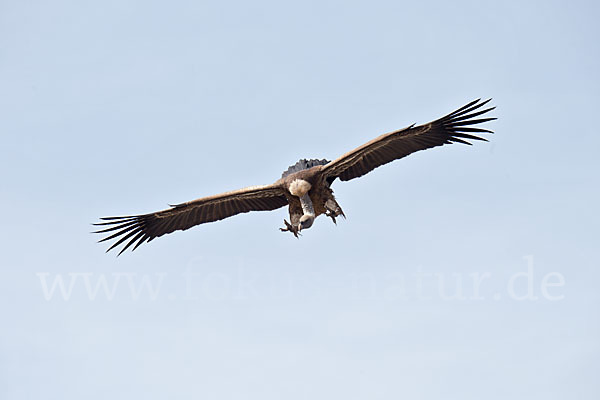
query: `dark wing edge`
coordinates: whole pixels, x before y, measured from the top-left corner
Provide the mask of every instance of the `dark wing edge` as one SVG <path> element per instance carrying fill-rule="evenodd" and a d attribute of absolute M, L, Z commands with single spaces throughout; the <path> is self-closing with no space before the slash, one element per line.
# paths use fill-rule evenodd
<path fill-rule="evenodd" d="M 390 162 L 404 157 L 414 152 L 439 146 L 446 144 L 459 143 L 471 145 L 467 140 L 476 140 L 487 141 L 487 139 L 471 134 L 474 133 L 493 133 L 492 131 L 473 126 L 496 119 L 492 117 L 488 118 L 475 118 L 495 109 L 495 107 L 480 109 L 492 99 L 482 101 L 478 99 L 431 123 L 418 126 L 412 125 L 403 129 L 382 135 L 347 153 L 326 165 L 322 169 L 322 173 L 330 180 L 337 178 L 343 181 L 347 181 L 362 176 L 376 168 Z"/>
<path fill-rule="evenodd" d="M 217 221 L 238 214 L 253 211 L 270 211 L 284 206 L 288 204 L 284 191 L 279 185 L 264 185 L 251 187 L 202 198 L 173 206 L 169 209 L 142 215 L 100 218 L 103 222 L 92 224 L 103 228 L 92 233 L 106 234 L 110 235 L 98 241 L 102 242 L 114 239 L 119 239 L 108 248 L 107 252 L 123 243 L 127 242 L 117 255 L 119 255 L 135 243 L 132 251 L 145 242 L 149 242 L 157 237 L 179 230 L 185 230 L 200 224 Z"/>

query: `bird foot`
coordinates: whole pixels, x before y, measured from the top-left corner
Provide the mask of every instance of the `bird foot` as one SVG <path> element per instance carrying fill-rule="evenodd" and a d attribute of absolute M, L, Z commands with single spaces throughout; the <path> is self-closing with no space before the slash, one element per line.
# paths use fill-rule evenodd
<path fill-rule="evenodd" d="M 298 227 L 291 224 L 286 220 L 284 218 L 285 228 L 280 228 L 280 231 L 284 232 L 288 231 L 293 233 L 296 238 L 298 238 L 300 234 L 299 231 Z"/>
<path fill-rule="evenodd" d="M 334 224 L 337 225 L 336 218 L 336 214 L 333 212 L 329 210 L 328 209 L 325 213 L 326 216 L 331 218 Z"/>
<path fill-rule="evenodd" d="M 330 207 L 327 203 L 325 207 L 326 211 L 325 214 L 326 216 L 331 218 L 333 222 L 333 223 L 337 225 L 336 218 L 337 217 L 341 215 L 345 220 L 346 217 L 341 208 L 336 202 L 335 205 L 331 205 L 334 207 Z"/>

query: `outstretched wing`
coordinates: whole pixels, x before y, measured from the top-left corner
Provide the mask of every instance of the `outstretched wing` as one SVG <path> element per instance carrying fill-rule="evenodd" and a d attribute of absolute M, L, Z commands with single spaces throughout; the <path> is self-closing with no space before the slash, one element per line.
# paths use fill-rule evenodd
<path fill-rule="evenodd" d="M 404 129 L 382 135 L 347 153 L 335 160 L 323 166 L 322 172 L 330 181 L 337 178 L 343 181 L 347 181 L 364 175 L 376 168 L 390 162 L 404 157 L 414 152 L 456 142 L 471 145 L 465 139 L 488 141 L 485 139 L 469 133 L 492 133 L 492 131 L 472 126 L 497 118 L 475 118 L 496 108 L 480 109 L 492 99 L 482 102 L 478 99 L 439 119 L 424 125 L 416 126 L 412 125 Z"/>
<path fill-rule="evenodd" d="M 277 185 L 267 185 L 250 187 L 203 198 L 173 206 L 169 209 L 144 215 L 100 218 L 105 222 L 93 224 L 105 227 L 93 233 L 105 233 L 110 235 L 100 240 L 101 242 L 113 239 L 119 239 L 106 251 L 109 251 L 122 243 L 127 242 L 118 255 L 135 243 L 134 250 L 143 243 L 177 230 L 186 230 L 196 225 L 220 220 L 241 213 L 252 211 L 260 211 L 273 210 L 288 204 L 283 189 Z"/>

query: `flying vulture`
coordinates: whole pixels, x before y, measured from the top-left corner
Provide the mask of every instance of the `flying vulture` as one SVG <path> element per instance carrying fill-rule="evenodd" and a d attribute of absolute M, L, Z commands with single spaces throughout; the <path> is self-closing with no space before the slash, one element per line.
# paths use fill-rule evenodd
<path fill-rule="evenodd" d="M 297 238 L 299 233 L 311 227 L 316 217 L 323 214 L 331 218 L 335 224 L 337 216 L 346 217 L 334 196 L 331 185 L 336 178 L 345 181 L 360 177 L 383 165 L 418 151 L 456 142 L 471 145 L 467 140 L 487 140 L 472 134 L 489 133 L 493 131 L 474 126 L 497 118 L 475 118 L 496 108 L 483 108 L 491 99 L 483 102 L 478 99 L 435 121 L 419 126 L 412 125 L 400 130 L 384 134 L 332 161 L 313 159 L 302 159 L 282 173 L 282 178 L 269 185 L 255 186 L 202 198 L 173 206 L 165 210 L 142 215 L 100 218 L 104 222 L 96 223 L 102 228 L 94 233 L 108 234 L 100 242 L 116 239 L 107 251 L 124 244 L 118 255 L 134 244 L 132 251 L 143 243 L 177 230 L 186 230 L 197 225 L 220 220 L 241 213 L 272 210 L 285 206 L 289 208 L 290 223 L 284 219 L 285 226 L 279 230 L 291 232 Z"/>

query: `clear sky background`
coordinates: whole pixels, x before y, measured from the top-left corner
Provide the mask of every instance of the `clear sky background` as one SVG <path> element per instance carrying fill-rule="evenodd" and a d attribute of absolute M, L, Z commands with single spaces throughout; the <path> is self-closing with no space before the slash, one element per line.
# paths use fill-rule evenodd
<path fill-rule="evenodd" d="M 0 1 L 0 204 L 2 208 L 0 269 L 0 399 L 321 399 L 532 399 L 600 399 L 600 362 L 599 163 L 600 134 L 596 117 L 600 106 L 599 7 L 594 1 L 550 1 L 292 2 Z M 288 210 L 243 215 L 163 237 L 117 258 L 89 232 L 99 217 L 157 211 L 171 204 L 250 185 L 270 183 L 299 158 L 334 158 L 384 132 L 435 119 L 478 97 L 492 97 L 498 120 L 487 125 L 497 133 L 486 143 L 447 146 L 412 155 L 351 182 L 335 182 L 334 191 L 348 218 L 335 225 L 323 217 L 298 240 L 279 231 Z"/>

